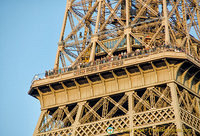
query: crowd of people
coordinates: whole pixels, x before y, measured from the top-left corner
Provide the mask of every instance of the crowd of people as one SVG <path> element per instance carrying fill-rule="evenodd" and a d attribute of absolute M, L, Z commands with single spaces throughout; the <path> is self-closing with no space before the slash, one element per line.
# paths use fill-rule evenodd
<path fill-rule="evenodd" d="M 99 59 L 94 60 L 96 61 L 88 62 L 78 63 L 78 64 L 72 67 L 71 66 L 64 68 L 61 69 L 61 68 L 57 70 L 53 70 L 45 71 L 45 77 L 51 76 L 57 74 L 65 73 L 66 72 L 75 70 L 92 66 L 108 63 L 114 61 L 121 60 L 126 58 L 135 57 L 142 57 L 161 52 L 169 51 L 180 52 L 185 52 L 189 55 L 193 57 L 195 56 L 186 52 L 184 48 L 175 46 L 167 45 L 162 45 L 160 46 L 148 46 L 143 48 L 137 49 L 128 54 L 126 51 L 121 53 L 110 56 L 102 57 Z M 198 61 L 200 60 L 198 58 L 194 58 Z"/>

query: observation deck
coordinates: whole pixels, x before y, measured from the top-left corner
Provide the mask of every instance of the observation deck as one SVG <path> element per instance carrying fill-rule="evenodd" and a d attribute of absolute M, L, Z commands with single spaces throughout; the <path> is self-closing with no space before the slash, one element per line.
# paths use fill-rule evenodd
<path fill-rule="evenodd" d="M 129 89 L 138 89 L 154 85 L 156 85 L 173 81 L 177 82 L 178 84 L 187 86 L 188 90 L 192 93 L 199 97 L 200 97 L 199 93 L 199 79 L 200 75 L 199 71 L 200 67 L 199 59 L 187 53 L 183 50 L 177 49 L 176 47 L 168 48 L 164 47 L 158 49 L 146 52 L 147 51 L 142 52 L 134 53 L 130 55 L 125 55 L 120 57 L 112 58 L 102 63 L 98 62 L 91 64 L 79 67 L 80 65 L 72 68 L 70 67 L 56 71 L 45 76 L 45 73 L 36 75 L 33 81 L 30 89 L 28 94 L 41 100 L 41 108 L 44 109 L 50 108 L 61 104 L 68 104 L 98 97 L 102 97 L 108 95 L 129 91 Z"/>

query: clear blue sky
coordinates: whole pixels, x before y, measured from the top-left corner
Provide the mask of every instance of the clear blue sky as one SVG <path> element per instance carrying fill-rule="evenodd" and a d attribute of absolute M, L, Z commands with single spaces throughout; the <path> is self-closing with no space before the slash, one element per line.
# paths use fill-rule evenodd
<path fill-rule="evenodd" d="M 30 87 L 32 78 L 33 78 L 34 74 L 43 72 L 47 69 L 53 68 L 57 48 L 57 44 L 59 37 L 60 33 L 65 9 L 66 0 L 0 0 L 0 70 L 0 128 L 1 136 L 31 136 L 33 132 L 40 114 L 40 106 L 39 101 L 28 95 L 27 93 Z"/>

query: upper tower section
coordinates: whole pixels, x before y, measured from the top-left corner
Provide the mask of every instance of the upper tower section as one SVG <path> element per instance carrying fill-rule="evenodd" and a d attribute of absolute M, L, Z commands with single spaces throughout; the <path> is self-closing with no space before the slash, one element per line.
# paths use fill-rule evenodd
<path fill-rule="evenodd" d="M 147 49 L 157 47 L 164 45 L 174 46 L 179 48 L 183 48 L 186 52 L 195 56 L 199 55 L 200 37 L 200 30 L 199 26 L 200 22 L 200 4 L 199 0 L 67 0 L 66 8 L 62 28 L 58 46 L 54 68 L 57 72 L 59 68 L 68 66 L 74 67 L 78 64 L 88 63 L 89 64 L 108 56 L 110 57 L 124 53 L 129 55 L 134 51 L 138 49 Z"/>

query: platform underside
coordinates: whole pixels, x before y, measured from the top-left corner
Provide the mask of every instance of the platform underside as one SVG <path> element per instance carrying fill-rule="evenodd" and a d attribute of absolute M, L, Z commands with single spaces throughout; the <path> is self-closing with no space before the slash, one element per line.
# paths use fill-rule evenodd
<path fill-rule="evenodd" d="M 129 58 L 108 64 L 96 67 L 95 71 L 83 70 L 77 70 L 50 78 L 39 80 L 33 83 L 29 94 L 39 99 L 41 104 L 41 115 L 36 128 L 34 135 L 39 136 L 67 136 L 72 135 L 76 136 L 103 135 L 110 135 L 107 131 L 107 127 L 112 127 L 114 131 L 112 135 L 128 136 L 129 135 L 143 136 L 148 135 L 178 135 L 182 134 L 187 135 L 200 135 L 200 97 L 199 92 L 200 78 L 200 70 L 199 63 L 194 60 L 189 56 L 184 53 L 168 52 L 165 52 L 139 58 Z"/>

